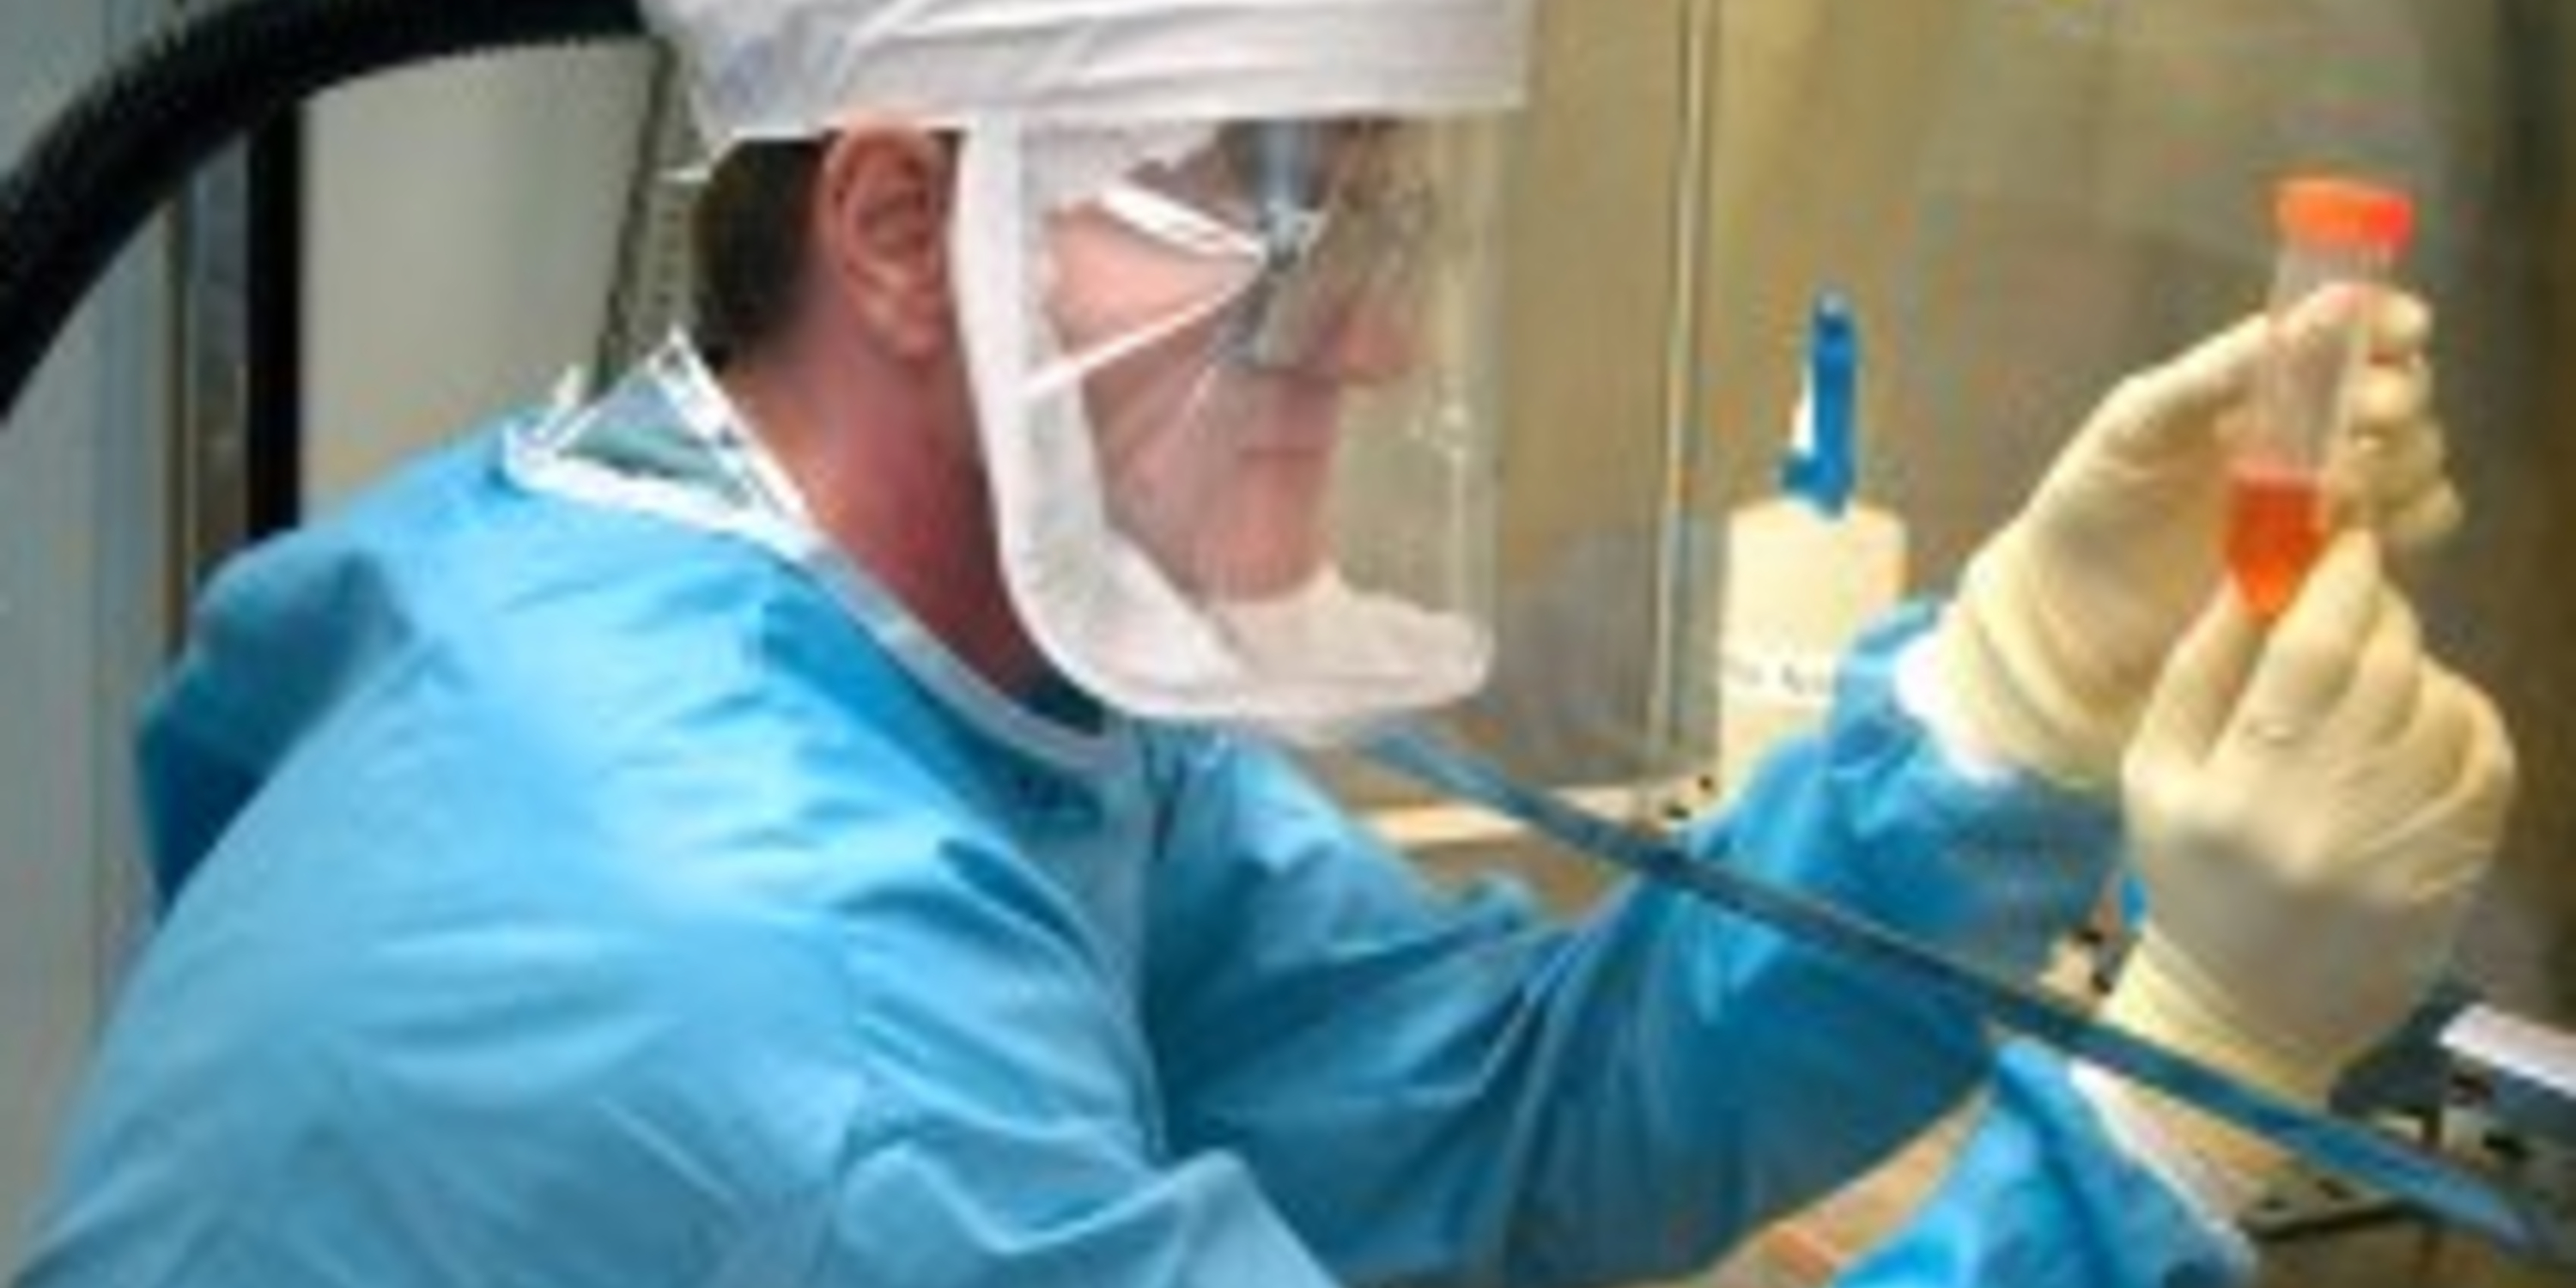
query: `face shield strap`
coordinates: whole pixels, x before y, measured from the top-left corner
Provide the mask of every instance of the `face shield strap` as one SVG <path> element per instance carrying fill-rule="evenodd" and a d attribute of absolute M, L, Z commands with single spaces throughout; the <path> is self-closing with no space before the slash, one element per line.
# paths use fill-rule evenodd
<path fill-rule="evenodd" d="M 1173 250 L 1209 260 L 1252 265 L 1262 262 L 1262 246 L 1242 231 L 1153 190 L 1133 184 L 1119 184 L 1098 197 L 1102 210 L 1121 224 Z M 1211 293 L 1194 304 L 1124 336 L 1049 364 L 1031 377 L 1031 396 L 1042 399 L 1062 397 L 1083 380 L 1136 354 L 1150 350 L 1222 313 L 1238 308 L 1247 292 L 1256 288 L 1258 273 L 1239 286 Z"/>

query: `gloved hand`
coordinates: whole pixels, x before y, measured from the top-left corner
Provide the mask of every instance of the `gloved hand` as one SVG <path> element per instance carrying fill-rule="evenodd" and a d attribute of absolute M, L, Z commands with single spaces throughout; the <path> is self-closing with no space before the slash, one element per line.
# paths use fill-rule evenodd
<path fill-rule="evenodd" d="M 2227 456 L 2224 425 L 2246 407 L 2264 348 L 2264 322 L 2256 317 L 2210 339 L 2169 362 L 2129 377 L 2109 395 L 2062 453 L 2022 512 L 1977 553 L 1943 622 L 1939 647 L 1945 683 L 1970 733 L 1999 757 L 2072 787 L 2109 790 L 2136 717 L 2169 649 L 2219 583 Z M 2370 358 L 2356 389 L 2350 437 L 2329 464 L 2329 486 L 2355 521 L 2401 549 L 2428 543 L 2456 526 L 2460 510 L 2444 469 L 2443 433 L 2430 414 L 2429 310 L 2414 298 L 2391 292 L 2374 314 Z"/>
<path fill-rule="evenodd" d="M 2338 537 L 2268 639 L 2232 593 L 2221 595 L 2174 656 L 2125 763 L 2124 787 L 2135 862 L 2148 907 L 2144 932 L 2106 1008 L 2111 1021 L 2286 1095 L 2319 1102 L 2347 1065 L 2406 1019 L 2436 976 L 2501 835 L 2513 787 L 2513 754 L 2497 712 L 2478 691 L 2424 654 L 2413 614 L 2382 578 L 2374 539 L 2353 532 Z M 2222 1148 L 2242 1170 L 2261 1156 Z"/>

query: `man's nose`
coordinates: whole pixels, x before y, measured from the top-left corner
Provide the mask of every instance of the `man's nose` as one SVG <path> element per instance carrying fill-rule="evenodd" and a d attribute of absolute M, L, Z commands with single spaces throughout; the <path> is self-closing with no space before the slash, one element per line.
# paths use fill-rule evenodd
<path fill-rule="evenodd" d="M 1394 297 L 1366 298 L 1352 302 L 1315 352 L 1312 374 L 1350 385 L 1363 386 L 1390 384 L 1412 373 L 1419 359 L 1423 321 L 1420 302 L 1407 293 Z"/>

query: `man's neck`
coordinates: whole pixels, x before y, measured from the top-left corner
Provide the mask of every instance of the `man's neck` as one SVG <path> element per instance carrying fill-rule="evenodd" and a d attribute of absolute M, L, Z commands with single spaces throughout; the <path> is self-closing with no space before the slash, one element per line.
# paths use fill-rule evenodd
<path fill-rule="evenodd" d="M 1045 678 L 1046 666 L 1018 618 L 1002 577 L 986 484 L 963 415 L 964 399 L 914 377 L 906 381 L 872 380 L 865 364 L 838 367 L 787 359 L 735 363 L 718 376 L 729 396 L 791 476 L 817 526 L 843 553 L 867 571 L 959 659 L 1005 693 L 1026 694 Z"/>

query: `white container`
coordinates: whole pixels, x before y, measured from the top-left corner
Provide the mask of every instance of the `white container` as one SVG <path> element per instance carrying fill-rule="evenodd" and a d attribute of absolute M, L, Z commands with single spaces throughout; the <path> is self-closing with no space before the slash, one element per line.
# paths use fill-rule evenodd
<path fill-rule="evenodd" d="M 1720 802 L 1731 801 L 1774 746 L 1818 727 L 1830 704 L 1842 657 L 1858 633 L 1894 609 L 1906 589 L 1907 539 L 1903 523 L 1887 511 L 1853 501 L 1834 517 L 1802 497 L 1777 496 L 1744 507 L 1730 515 L 1718 660 L 1720 706 L 1718 779 Z"/>

